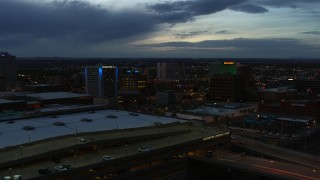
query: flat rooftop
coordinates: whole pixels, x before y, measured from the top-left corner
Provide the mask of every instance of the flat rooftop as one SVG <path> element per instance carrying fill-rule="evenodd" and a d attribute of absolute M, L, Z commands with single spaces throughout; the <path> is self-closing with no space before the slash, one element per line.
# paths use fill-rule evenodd
<path fill-rule="evenodd" d="M 84 94 L 77 93 L 63 92 L 51 92 L 47 93 L 38 93 L 28 94 L 25 96 L 35 98 L 42 100 L 59 99 L 70 98 L 74 98 L 87 96 L 91 96 L 92 95 Z"/>
<path fill-rule="evenodd" d="M 146 114 L 132 113 L 126 111 L 110 110 L 103 110 L 99 111 L 93 111 L 80 113 L 61 115 L 18 120 L 12 121 L 7 121 L 0 122 L 0 148 L 17 145 L 29 142 L 30 137 L 30 142 L 60 136 L 68 135 L 76 133 L 80 133 L 101 131 L 117 129 L 126 129 L 140 127 L 155 126 L 155 124 L 160 123 L 164 124 L 176 122 L 185 122 L 184 120 L 167 117 L 147 115 Z M 34 130 L 24 130 L 25 126 L 32 126 Z M 63 122 L 65 125 L 59 126 L 55 125 L 56 122 Z"/>
<path fill-rule="evenodd" d="M 6 104 L 20 102 L 24 102 L 22 101 L 15 101 L 4 99 L 0 99 L 0 104 Z"/>
<path fill-rule="evenodd" d="M 281 87 L 277 88 L 271 88 L 259 90 L 262 92 L 278 93 L 295 92 L 297 91 L 297 89 L 292 89 L 284 87 L 283 88 Z"/>
<path fill-rule="evenodd" d="M 249 108 L 257 108 L 257 105 L 253 104 L 241 103 L 218 103 L 216 104 L 212 104 L 205 106 L 193 109 L 187 110 L 187 112 L 199 114 L 208 115 L 218 115 L 220 116 L 229 114 L 235 112 L 235 110 L 237 110 Z"/>

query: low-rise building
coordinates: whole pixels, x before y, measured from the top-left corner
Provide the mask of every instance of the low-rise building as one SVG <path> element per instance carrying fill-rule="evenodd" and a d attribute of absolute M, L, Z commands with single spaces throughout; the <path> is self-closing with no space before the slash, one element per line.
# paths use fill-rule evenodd
<path fill-rule="evenodd" d="M 267 102 L 277 102 L 287 100 L 291 100 L 295 99 L 297 91 L 297 89 L 292 89 L 285 87 L 277 87 L 279 88 L 274 88 L 262 89 L 258 91 L 258 97 L 262 100 L 260 101 Z"/>
<path fill-rule="evenodd" d="M 227 120 L 231 120 L 235 118 L 243 117 L 251 113 L 257 112 L 258 110 L 258 105 L 254 104 L 242 103 L 226 102 L 228 103 L 218 103 L 187 110 L 183 113 L 176 113 L 176 116 L 179 118 L 191 120 L 197 120 L 202 121 L 208 124 L 209 123 L 213 123 L 224 122 Z"/>

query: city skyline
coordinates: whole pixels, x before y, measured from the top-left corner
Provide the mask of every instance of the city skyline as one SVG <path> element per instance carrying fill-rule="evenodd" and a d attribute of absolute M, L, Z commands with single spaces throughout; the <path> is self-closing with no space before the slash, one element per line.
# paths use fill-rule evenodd
<path fill-rule="evenodd" d="M 290 1 L 280 0 L 199 0 L 179 1 L 137 0 L 133 2 L 128 0 L 92 0 L 88 1 L 60 0 L 1 0 L 0 5 L 0 19 L 2 26 L 0 30 L 0 51 L 8 51 L 18 57 L 54 56 L 67 57 L 93 57 L 122 58 L 133 57 L 168 58 L 172 57 L 193 58 L 320 58 L 320 25 L 317 21 L 320 15 L 320 2 L 313 0 L 294 0 Z"/>

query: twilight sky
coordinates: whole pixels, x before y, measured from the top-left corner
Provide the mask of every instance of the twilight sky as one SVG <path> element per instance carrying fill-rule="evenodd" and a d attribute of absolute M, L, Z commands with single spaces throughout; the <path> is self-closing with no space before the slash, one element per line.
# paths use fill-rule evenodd
<path fill-rule="evenodd" d="M 0 0 L 0 51 L 7 51 L 19 57 L 51 56 L 78 57 L 164 57 L 207 58 L 320 58 L 320 0 L 85 0 Z"/>

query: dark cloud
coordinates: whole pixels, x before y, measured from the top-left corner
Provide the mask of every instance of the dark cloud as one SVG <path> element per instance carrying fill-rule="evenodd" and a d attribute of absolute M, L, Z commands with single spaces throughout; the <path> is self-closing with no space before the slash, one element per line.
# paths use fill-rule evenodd
<path fill-rule="evenodd" d="M 247 0 L 192 0 L 194 1 L 188 0 L 190 1 L 176 1 L 172 2 L 168 1 L 166 2 L 149 5 L 147 7 L 155 12 L 163 14 L 164 13 L 170 13 L 187 12 L 193 15 L 193 16 L 202 15 L 206 15 L 218 12 L 226 9 L 231 6 L 237 5 L 249 1 Z"/>
<path fill-rule="evenodd" d="M 242 12 L 255 14 L 258 13 L 264 13 L 268 12 L 268 9 L 265 8 L 260 6 L 249 4 L 244 4 L 236 6 L 235 6 L 228 8 L 235 11 L 239 11 Z"/>
<path fill-rule="evenodd" d="M 39 41 L 47 39 L 59 40 L 65 43 L 100 43 L 115 40 L 133 38 L 138 38 L 149 34 L 157 30 L 159 24 L 166 23 L 172 24 L 181 23 L 194 20 L 196 16 L 214 13 L 225 9 L 232 6 L 240 4 L 248 0 L 205 0 L 183 1 L 167 2 L 150 5 L 146 5 L 151 11 L 147 12 L 128 10 L 119 12 L 106 9 L 96 5 L 93 5 L 86 1 L 68 0 L 37 3 L 33 3 L 29 1 L 13 0 L 0 0 L 0 20 L 1 24 L 0 33 L 0 48 L 6 41 L 8 46 L 14 46 L 20 43 L 24 43 L 27 41 Z"/>
<path fill-rule="evenodd" d="M 320 35 L 320 31 L 308 31 L 306 32 L 300 32 L 303 34 L 307 34 L 316 35 Z"/>
<path fill-rule="evenodd" d="M 184 22 L 192 20 L 197 16 L 204 15 L 212 14 L 226 9 L 232 6 L 241 4 L 242 3 L 249 1 L 247 0 L 192 0 L 194 1 L 188 0 L 190 1 L 176 1 L 172 2 L 168 1 L 161 3 L 152 4 L 146 5 L 147 8 L 153 12 L 158 14 L 160 20 L 164 20 L 161 22 L 171 23 Z"/>
<path fill-rule="evenodd" d="M 189 0 L 167 1 L 161 3 L 149 4 L 144 4 L 146 11 L 129 9 L 117 11 L 91 4 L 90 1 L 72 0 L 58 0 L 51 2 L 34 3 L 24 0 L 0 0 L 0 48 L 7 48 L 12 49 L 21 54 L 32 54 L 36 55 L 40 53 L 50 55 L 67 54 L 76 56 L 87 51 L 94 53 L 99 52 L 100 54 L 105 53 L 105 50 L 110 50 L 109 53 L 124 55 L 123 51 L 136 53 L 141 46 L 136 47 L 128 43 L 152 34 L 160 28 L 159 24 L 167 23 L 173 25 L 177 23 L 182 23 L 195 20 L 197 16 L 212 14 L 223 10 L 228 9 L 250 13 L 258 13 L 267 12 L 267 9 L 260 7 L 265 5 L 274 6 L 292 6 L 301 3 L 316 3 L 320 0 L 227 0 Z M 243 50 L 251 47 L 257 50 L 258 46 L 267 49 L 278 47 L 279 49 L 300 47 L 305 50 L 305 45 L 299 45 L 298 41 L 287 39 L 273 39 L 268 41 L 267 39 L 258 40 L 242 39 L 233 39 L 235 40 L 205 41 L 198 43 L 185 43 L 177 42 L 158 44 L 159 45 L 152 44 L 153 47 L 165 47 L 182 48 L 189 47 L 191 53 L 194 50 L 206 51 L 211 48 L 234 48 Z M 185 38 L 199 35 L 207 31 L 194 31 L 192 32 L 184 32 L 176 34 L 176 37 Z M 226 29 L 215 33 L 225 34 L 230 32 Z M 305 34 L 317 34 L 317 30 L 308 32 L 302 32 Z M 148 52 L 152 54 L 153 50 Z"/>
<path fill-rule="evenodd" d="M 311 3 L 312 4 L 316 3 L 320 3 L 319 0 L 253 0 L 255 1 L 251 1 L 254 3 L 276 7 L 285 7 L 298 8 L 300 4 L 307 4 Z"/>
<path fill-rule="evenodd" d="M 184 32 L 175 34 L 176 37 L 179 38 L 183 39 L 187 38 L 192 37 L 203 34 L 208 33 L 208 31 L 194 31 L 192 32 Z"/>
<path fill-rule="evenodd" d="M 218 34 L 230 34 L 230 31 L 226 30 L 221 30 L 214 33 Z"/>
<path fill-rule="evenodd" d="M 112 12 L 90 4 L 87 2 L 66 0 L 64 1 L 56 1 L 49 3 L 36 4 L 34 3 L 15 0 L 0 0 L 0 20 L 1 24 L 0 33 L 0 39 L 8 38 L 12 40 L 13 37 L 21 36 L 28 37 L 31 39 L 39 39 L 43 38 L 56 39 L 60 39 L 66 42 L 70 41 L 71 42 L 90 42 L 97 43 L 116 39 L 127 38 L 141 35 L 152 32 L 156 29 L 157 23 L 155 19 L 151 16 L 147 16 L 142 13 L 132 11 L 118 12 Z"/>

